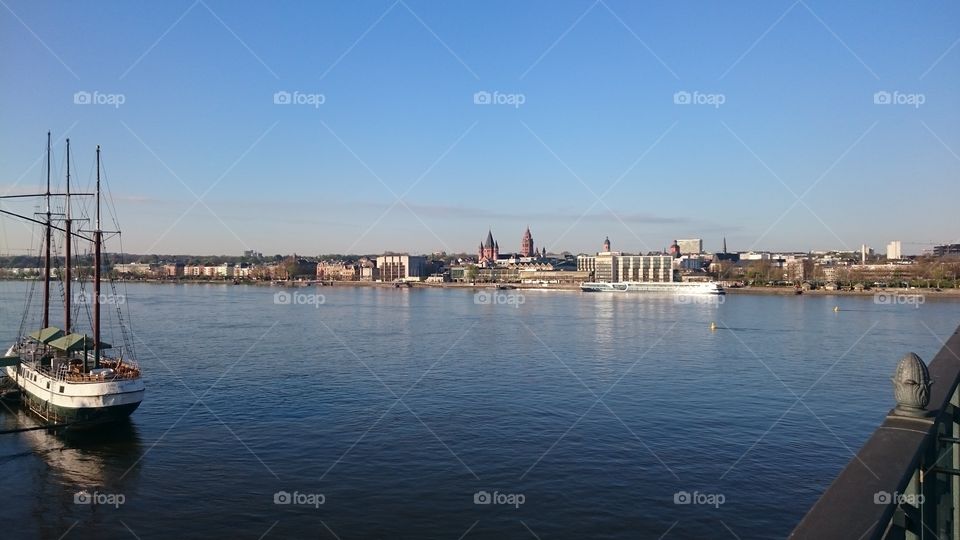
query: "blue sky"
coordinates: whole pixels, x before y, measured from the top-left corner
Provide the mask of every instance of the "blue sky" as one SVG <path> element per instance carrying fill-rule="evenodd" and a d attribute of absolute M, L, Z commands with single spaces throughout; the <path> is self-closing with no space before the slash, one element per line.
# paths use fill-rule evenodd
<path fill-rule="evenodd" d="M 0 190 L 17 193 L 41 185 L 45 131 L 72 138 L 77 183 L 87 186 L 92 176 L 94 146 L 102 144 L 107 175 L 123 231 L 126 252 L 238 254 L 245 249 L 276 253 L 473 251 L 491 227 L 504 251 L 516 250 L 528 224 L 537 243 L 552 250 L 595 251 L 608 234 L 617 249 L 634 252 L 664 248 L 675 238 L 702 237 L 707 249 L 718 249 L 725 235 L 730 249 L 857 249 L 863 242 L 881 251 L 889 240 L 903 240 L 905 253 L 919 252 L 926 242 L 960 241 L 960 5 L 955 2 L 592 2 L 304 2 L 262 3 L 217 1 L 58 3 L 4 0 L 0 13 L 2 127 L 0 131 Z M 32 245 L 24 227 L 4 219 L 0 250 L 16 254 Z M 76 92 L 89 92 L 93 101 L 124 101 L 121 105 L 75 103 Z M 55 180 L 62 183 L 63 143 L 55 146 Z M 305 103 L 274 103 L 278 91 Z M 475 103 L 476 92 L 489 92 L 494 103 Z"/>

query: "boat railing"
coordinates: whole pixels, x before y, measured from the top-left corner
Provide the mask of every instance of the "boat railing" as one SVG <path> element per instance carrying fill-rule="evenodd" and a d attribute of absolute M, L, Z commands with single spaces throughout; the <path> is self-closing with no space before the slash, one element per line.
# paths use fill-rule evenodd
<path fill-rule="evenodd" d="M 883 539 L 960 538 L 960 390 L 960 327 L 949 338 L 927 367 L 919 357 L 910 353 L 899 362 L 893 381 L 897 405 L 794 529 L 790 538 L 835 539 Z"/>

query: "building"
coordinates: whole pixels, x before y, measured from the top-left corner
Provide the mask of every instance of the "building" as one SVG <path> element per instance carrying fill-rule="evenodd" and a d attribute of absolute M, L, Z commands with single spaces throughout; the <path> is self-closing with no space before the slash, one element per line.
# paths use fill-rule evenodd
<path fill-rule="evenodd" d="M 960 244 L 947 244 L 945 245 L 938 245 L 933 248 L 933 255 L 937 257 L 960 256 Z"/>
<path fill-rule="evenodd" d="M 609 238 L 606 238 L 603 244 L 604 251 L 600 252 L 595 255 L 581 255 L 577 257 L 577 272 L 584 272 L 591 276 L 594 281 L 605 282 L 636 281 L 670 282 L 679 281 L 673 267 L 673 257 L 665 254 L 655 255 L 632 255 L 611 251 Z"/>
<path fill-rule="evenodd" d="M 359 280 L 360 274 L 360 266 L 342 261 L 322 261 L 317 263 L 316 268 L 316 276 L 318 280 L 351 281 Z"/>
<path fill-rule="evenodd" d="M 140 263 L 128 263 L 126 264 L 116 264 L 112 267 L 115 273 L 120 274 L 135 275 L 144 276 L 150 274 L 152 269 L 150 264 Z"/>
<path fill-rule="evenodd" d="M 426 258 L 423 256 L 414 256 L 404 254 L 400 255 L 386 255 L 378 256 L 376 262 L 376 267 L 379 271 L 379 280 L 386 282 L 401 280 L 420 280 L 425 275 Z M 488 236 L 492 241 L 492 236 Z"/>
<path fill-rule="evenodd" d="M 594 256 L 582 255 L 577 257 L 577 271 L 591 273 L 594 281 L 603 282 L 637 281 L 654 282 L 670 282 L 677 281 L 673 267 L 673 258 L 668 255 L 632 255 L 615 252 L 601 252 Z"/>
<path fill-rule="evenodd" d="M 480 243 L 478 254 L 478 261 L 482 263 L 486 261 L 495 262 L 499 256 L 499 248 L 498 244 L 494 239 L 492 235 L 492 231 L 488 230 L 488 234 L 485 240 Z"/>
<path fill-rule="evenodd" d="M 166 277 L 182 277 L 184 274 L 184 264 L 180 263 L 174 263 L 172 264 L 165 264 L 163 267 L 163 275 Z"/>
<path fill-rule="evenodd" d="M 902 255 L 901 250 L 901 241 L 893 241 L 887 244 L 887 260 L 896 260 L 901 259 Z"/>
<path fill-rule="evenodd" d="M 703 252 L 703 244 L 702 239 L 685 239 L 675 240 L 675 244 L 679 247 L 679 251 L 680 255 L 696 255 Z"/>
<path fill-rule="evenodd" d="M 528 226 L 525 232 L 522 237 L 521 242 L 521 246 L 520 253 L 521 257 L 533 257 L 537 256 L 531 232 Z"/>

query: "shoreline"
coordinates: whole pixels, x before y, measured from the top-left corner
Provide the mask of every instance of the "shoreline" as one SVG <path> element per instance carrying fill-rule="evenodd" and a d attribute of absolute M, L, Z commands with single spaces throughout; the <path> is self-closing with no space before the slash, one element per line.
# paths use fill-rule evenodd
<path fill-rule="evenodd" d="M 242 281 L 236 285 L 294 288 L 317 287 L 365 287 L 388 288 L 485 289 L 512 290 L 540 290 L 579 291 L 579 284 L 550 284 L 546 285 L 481 283 L 434 283 L 410 282 L 409 286 L 398 286 L 391 282 L 341 281 L 329 281 L 319 282 L 311 279 L 310 281 Z M 748 286 L 734 288 L 728 287 L 724 289 L 728 295 L 746 294 L 751 295 L 812 296 L 870 296 L 884 294 L 922 295 L 933 298 L 960 298 L 960 288 L 943 289 L 939 291 L 932 289 L 916 289 L 896 288 L 870 289 L 861 291 L 843 290 L 830 291 L 822 289 L 808 290 L 796 295 L 796 289 L 791 286 L 779 286 L 761 287 Z M 231 280 L 199 280 L 187 279 L 179 280 L 145 279 L 143 280 L 114 280 L 118 284 L 189 285 L 210 285 L 231 286 L 235 285 Z M 32 280 L 14 279 L 0 279 L 7 282 L 28 282 Z"/>

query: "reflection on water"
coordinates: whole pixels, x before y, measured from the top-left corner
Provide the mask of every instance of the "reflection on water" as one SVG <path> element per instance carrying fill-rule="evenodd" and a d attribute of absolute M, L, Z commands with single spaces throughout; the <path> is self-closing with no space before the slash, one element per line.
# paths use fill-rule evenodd
<path fill-rule="evenodd" d="M 80 431 L 66 429 L 25 431 L 1 436 L 5 453 L 0 456 L 0 468 L 8 482 L 20 488 L 16 495 L 32 518 L 27 521 L 10 520 L 3 538 L 59 538 L 76 523 L 84 522 L 95 531 L 107 516 L 99 506 L 76 503 L 76 494 L 82 491 L 89 493 L 122 494 L 124 499 L 135 497 L 139 489 L 139 458 L 143 451 L 143 445 L 136 426 L 129 418 L 98 430 Z M 0 429 L 15 429 L 42 426 L 41 422 L 21 407 L 9 404 L 0 411 Z"/>
<path fill-rule="evenodd" d="M 323 287 L 320 307 L 275 304 L 276 287 L 158 286 L 131 284 L 126 292 L 129 303 L 150 314 L 136 336 L 149 395 L 128 422 L 97 432 L 28 432 L 0 436 L 0 467 L 5 489 L 3 538 L 187 538 L 320 538 L 362 538 L 457 538 L 470 528 L 469 539 L 529 537 L 554 538 L 660 538 L 710 538 L 728 529 L 744 540 L 785 536 L 888 412 L 893 397 L 888 379 L 901 355 L 911 349 L 928 361 L 957 324 L 958 302 L 929 302 L 920 307 L 875 306 L 870 298 L 728 296 L 720 305 L 682 303 L 668 297 L 521 291 L 526 301 L 514 306 L 475 303 L 475 290 Z M 673 504 L 677 491 L 723 493 L 726 503 L 719 509 Z M 120 508 L 73 503 L 80 489 L 125 495 Z M 477 491 L 524 494 L 521 508 L 474 504 Z M 274 504 L 277 491 L 324 494 L 323 507 Z M 0 408 L 0 430 L 38 424 L 32 417 Z M 0 309 L 0 343 L 11 340 L 20 314 Z M 23 284 L 0 283 L 0 305 L 20 305 Z M 804 396 L 809 409 L 796 406 L 793 391 Z"/>

